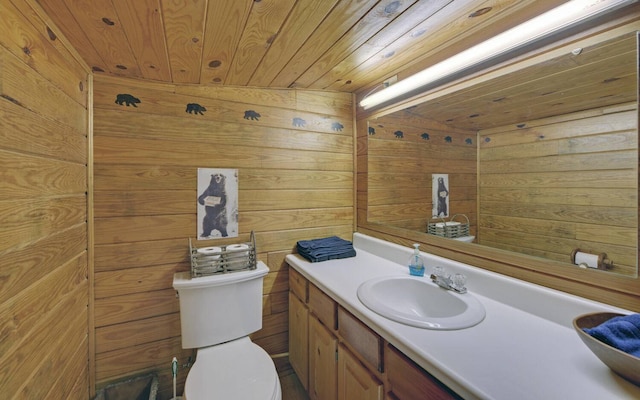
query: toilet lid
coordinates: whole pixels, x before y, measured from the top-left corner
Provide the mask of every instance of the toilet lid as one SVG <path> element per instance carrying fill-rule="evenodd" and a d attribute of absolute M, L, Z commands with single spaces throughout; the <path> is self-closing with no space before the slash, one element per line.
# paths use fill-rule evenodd
<path fill-rule="evenodd" d="M 187 400 L 258 399 L 270 400 L 276 398 L 280 388 L 278 376 L 272 359 L 264 350 L 252 342 L 247 336 L 224 344 L 198 349 L 196 360 L 187 376 L 184 394 Z"/>

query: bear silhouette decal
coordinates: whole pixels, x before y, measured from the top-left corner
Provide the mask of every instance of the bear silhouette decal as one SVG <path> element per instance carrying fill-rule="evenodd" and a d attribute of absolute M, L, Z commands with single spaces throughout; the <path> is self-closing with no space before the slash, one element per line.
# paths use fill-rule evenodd
<path fill-rule="evenodd" d="M 127 106 L 132 106 L 137 108 L 136 104 L 141 103 L 140 99 L 139 99 L 135 97 L 130 94 L 117 94 L 116 98 L 115 103 L 119 105 L 123 105 L 123 103 Z"/>
<path fill-rule="evenodd" d="M 196 103 L 190 103 L 186 105 L 186 112 L 190 114 L 195 114 L 204 115 L 204 112 L 207 112 L 206 108 Z"/>
<path fill-rule="evenodd" d="M 258 121 L 261 116 L 260 114 L 253 110 L 246 110 L 244 113 L 244 117 L 242 118 L 249 120 L 253 120 Z"/>
<path fill-rule="evenodd" d="M 305 127 L 306 125 L 306 121 L 303 119 L 298 117 L 294 117 L 296 118 L 293 118 L 292 123 L 294 127 Z"/>

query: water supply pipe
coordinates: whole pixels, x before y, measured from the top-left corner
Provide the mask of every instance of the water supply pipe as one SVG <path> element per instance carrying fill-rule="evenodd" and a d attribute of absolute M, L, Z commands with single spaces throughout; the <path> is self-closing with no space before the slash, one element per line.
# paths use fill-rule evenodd
<path fill-rule="evenodd" d="M 172 363 L 172 367 L 173 387 L 173 400 L 177 399 L 176 394 L 176 382 L 177 376 L 178 362 L 176 357 L 173 357 Z"/>

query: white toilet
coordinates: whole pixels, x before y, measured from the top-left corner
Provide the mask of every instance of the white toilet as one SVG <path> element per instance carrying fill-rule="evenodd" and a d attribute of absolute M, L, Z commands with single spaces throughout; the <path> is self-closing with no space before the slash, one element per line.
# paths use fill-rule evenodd
<path fill-rule="evenodd" d="M 282 394 L 279 379 L 272 359 L 264 350 L 250 340 L 248 335 L 262 328 L 262 295 L 263 279 L 270 269 L 262 262 L 257 262 L 257 269 L 193 278 L 189 272 L 178 273 L 174 275 L 173 286 L 179 293 L 182 336 L 182 348 L 198 348 L 196 360 L 186 378 L 184 393 L 184 399 L 189 400 L 247 399 L 256 400 L 281 400 Z"/>

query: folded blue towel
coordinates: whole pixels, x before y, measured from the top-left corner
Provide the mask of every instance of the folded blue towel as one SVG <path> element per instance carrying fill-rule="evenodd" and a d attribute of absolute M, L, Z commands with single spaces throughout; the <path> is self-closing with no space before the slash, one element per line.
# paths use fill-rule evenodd
<path fill-rule="evenodd" d="M 330 260 L 335 259 L 340 259 L 354 257 L 356 256 L 356 252 L 354 248 L 352 250 L 340 253 L 322 255 L 320 256 L 315 256 L 303 253 L 304 252 L 299 252 L 299 254 L 308 260 L 312 262 L 318 262 Z"/>
<path fill-rule="evenodd" d="M 318 262 L 333 259 L 338 259 L 352 257 L 356 256 L 356 253 L 351 242 L 340 238 L 336 236 L 311 240 L 297 241 L 297 249 L 299 254 L 312 262 Z"/>
<path fill-rule="evenodd" d="M 307 252 L 303 250 L 298 250 L 298 253 L 308 258 L 311 257 L 317 258 L 328 257 L 345 254 L 351 253 L 356 251 L 352 248 L 348 249 L 345 249 L 333 251 L 317 252 Z"/>
<path fill-rule="evenodd" d="M 297 248 L 303 248 L 308 250 L 323 249 L 336 247 L 343 246 L 351 246 L 352 243 L 336 236 L 324 238 L 318 239 L 297 241 Z"/>
<path fill-rule="evenodd" d="M 586 333 L 603 342 L 622 351 L 640 358 L 640 314 L 632 314 L 630 315 L 614 317 L 593 328 L 587 328 L 583 329 Z"/>

